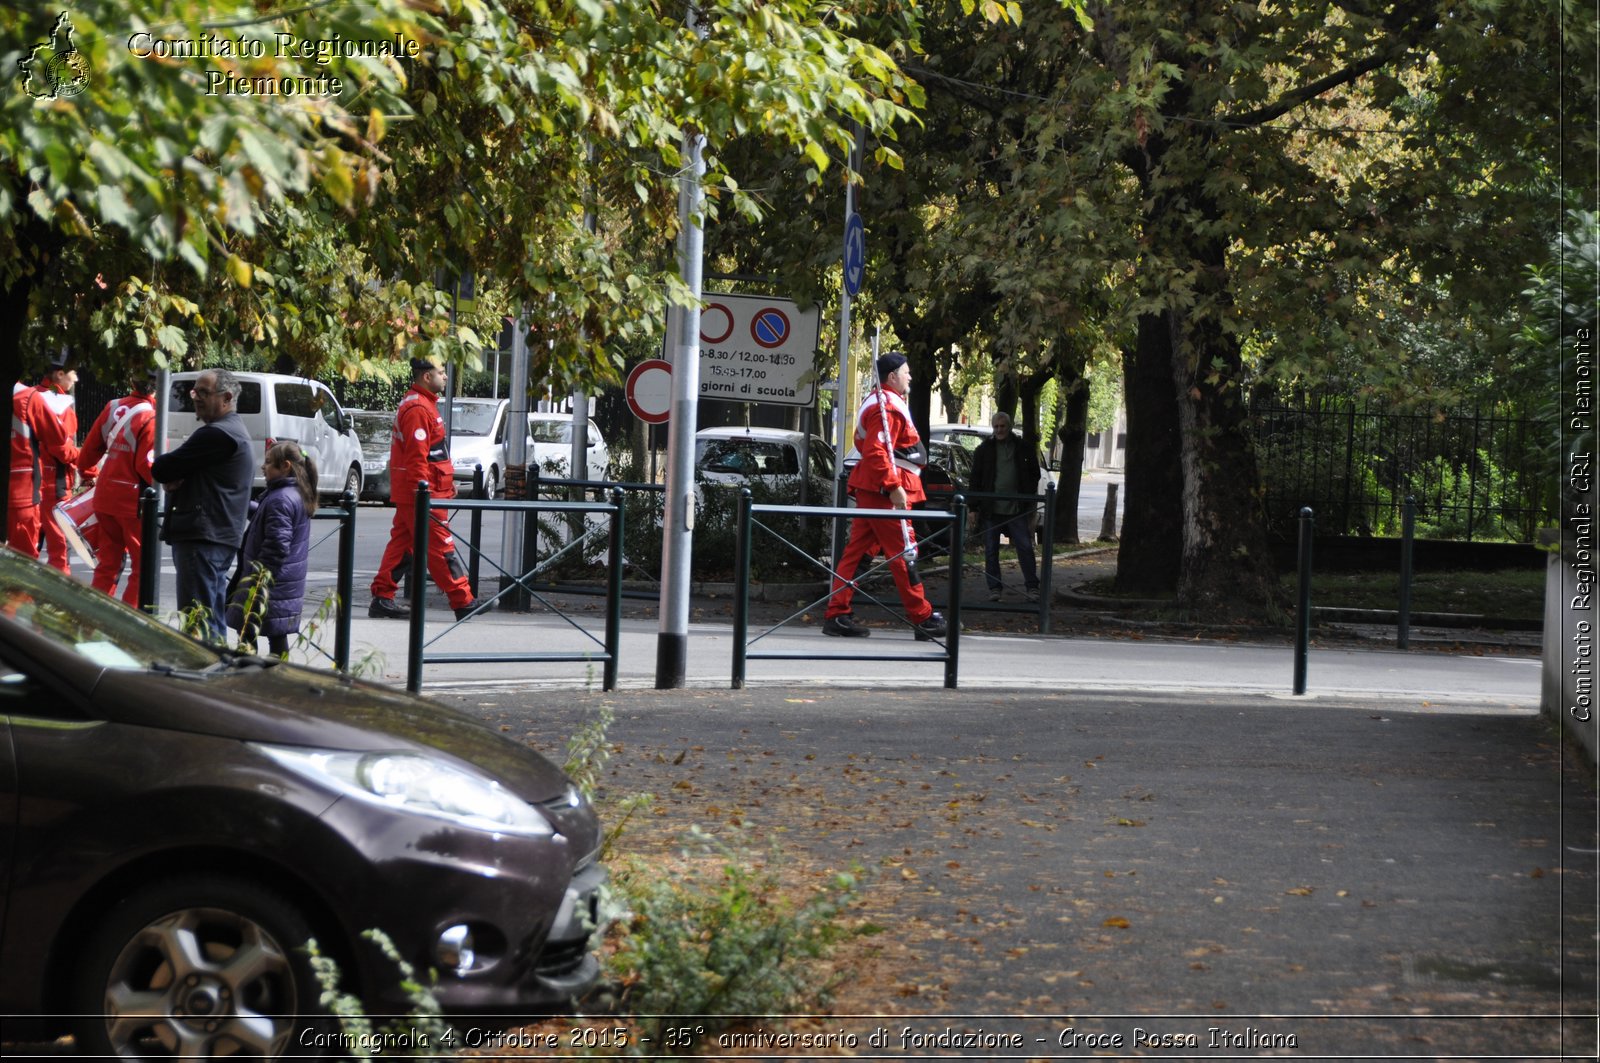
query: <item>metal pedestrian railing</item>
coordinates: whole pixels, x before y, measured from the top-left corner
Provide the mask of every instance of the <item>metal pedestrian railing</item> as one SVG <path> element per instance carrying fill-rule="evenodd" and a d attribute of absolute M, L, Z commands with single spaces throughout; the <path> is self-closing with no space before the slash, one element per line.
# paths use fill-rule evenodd
<path fill-rule="evenodd" d="M 659 527 L 662 520 L 665 496 L 665 485 L 660 483 L 582 480 L 544 476 L 535 468 L 529 468 L 526 480 L 526 493 L 529 500 L 538 502 L 543 492 L 563 490 L 607 497 L 614 491 L 620 491 L 625 499 L 633 499 L 636 504 L 643 499 L 649 499 L 650 526 Z M 631 556 L 625 540 L 621 564 L 624 576 L 653 586 L 646 589 L 622 590 L 623 598 L 657 601 L 661 597 L 659 571 L 640 564 Z M 536 585 L 542 590 L 577 595 L 603 593 L 590 584 L 548 579 Z M 529 556 L 534 556 L 538 549 L 538 528 L 535 521 L 527 530 Z"/>
<path fill-rule="evenodd" d="M 416 495 L 410 578 L 416 604 L 410 615 L 406 688 L 415 694 L 421 690 L 423 666 L 430 663 L 465 663 L 602 662 L 604 690 L 616 687 L 620 639 L 621 563 L 624 516 L 621 491 L 612 490 L 610 502 L 551 502 L 469 499 L 433 499 L 425 483 L 419 483 Z M 481 520 L 481 512 L 522 512 L 528 524 L 536 524 L 538 515 L 547 513 L 575 515 L 580 519 L 593 515 L 609 518 L 609 553 L 604 636 L 599 638 L 545 598 L 535 579 L 569 550 L 580 549 L 592 530 L 573 537 L 561 553 L 513 574 L 491 560 L 496 570 L 509 582 L 490 599 L 479 599 L 483 611 L 502 599 L 515 601 L 518 595 L 539 602 L 593 641 L 598 650 L 564 651 L 537 653 L 481 652 L 428 653 L 428 647 L 471 617 L 454 621 L 431 641 L 426 638 L 424 600 L 426 584 L 428 522 L 439 519 L 432 514 L 435 510 L 466 511 Z M 476 561 L 478 551 L 475 543 L 468 543 Z"/>
<path fill-rule="evenodd" d="M 311 545 L 313 549 L 332 535 L 338 534 L 338 568 L 336 580 L 335 646 L 332 658 L 335 668 L 341 671 L 349 671 L 352 639 L 352 598 L 355 557 L 355 526 L 357 510 L 357 499 L 353 493 L 345 491 L 334 508 L 319 508 L 311 514 L 312 520 L 332 520 L 338 522 L 338 528 L 326 534 Z"/>
<path fill-rule="evenodd" d="M 768 517 L 811 517 L 845 522 L 855 519 L 880 520 L 916 520 L 962 528 L 967 518 L 964 498 L 954 495 L 952 512 L 865 509 L 861 508 L 755 505 L 749 489 L 740 491 L 736 545 L 732 688 L 743 689 L 747 675 L 747 662 L 754 660 L 872 660 L 881 656 L 881 650 L 873 653 L 855 653 L 817 649 L 755 650 L 757 644 L 832 596 L 834 583 L 841 580 L 835 562 L 811 555 L 762 519 Z M 829 576 L 830 593 L 798 608 L 794 613 L 751 638 L 749 601 L 750 573 L 754 533 L 760 529 L 786 549 Z M 949 554 L 949 587 L 945 604 L 947 632 L 943 639 L 930 639 L 940 650 L 930 653 L 912 650 L 895 653 L 898 660 L 925 660 L 944 664 L 944 687 L 954 689 L 958 684 L 963 550 L 958 544 Z M 874 595 L 866 585 L 872 577 L 887 570 L 891 558 L 882 558 L 865 573 L 859 572 L 848 583 L 860 597 L 881 607 L 910 628 L 916 627 L 900 610 Z M 953 532 L 950 540 L 960 544 L 963 537 Z"/>
<path fill-rule="evenodd" d="M 330 659 L 338 670 L 348 672 L 352 646 L 352 601 L 357 499 L 347 490 L 332 507 L 316 509 L 311 515 L 312 520 L 337 521 L 339 526 L 311 544 L 312 550 L 334 535 L 338 535 L 338 566 L 335 595 L 335 647 Z M 153 615 L 159 605 L 159 584 L 161 549 L 158 497 L 154 487 L 145 487 L 140 493 L 139 510 L 142 537 L 138 609 Z M 325 656 L 329 656 L 318 644 L 309 643 Z"/>

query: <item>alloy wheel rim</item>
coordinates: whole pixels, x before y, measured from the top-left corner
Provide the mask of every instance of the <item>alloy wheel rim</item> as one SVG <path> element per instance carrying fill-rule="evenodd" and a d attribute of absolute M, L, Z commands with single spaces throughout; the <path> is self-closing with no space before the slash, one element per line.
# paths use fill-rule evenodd
<path fill-rule="evenodd" d="M 270 1057 L 282 1055 L 288 1046 L 298 987 L 288 953 L 262 926 L 236 913 L 212 908 L 191 908 L 163 916 L 136 933 L 122 949 L 108 974 L 104 1009 L 109 1040 L 116 1055 L 126 1058 L 156 1055 L 199 1056 L 230 1055 Z"/>

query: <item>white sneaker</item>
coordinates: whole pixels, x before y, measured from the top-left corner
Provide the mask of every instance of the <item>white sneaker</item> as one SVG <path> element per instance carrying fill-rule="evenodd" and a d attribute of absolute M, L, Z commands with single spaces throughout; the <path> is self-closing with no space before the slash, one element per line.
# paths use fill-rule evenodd
<path fill-rule="evenodd" d="M 1002 601 L 1002 593 L 997 590 L 995 591 L 991 591 L 989 595 L 989 601 L 994 602 L 998 602 Z"/>

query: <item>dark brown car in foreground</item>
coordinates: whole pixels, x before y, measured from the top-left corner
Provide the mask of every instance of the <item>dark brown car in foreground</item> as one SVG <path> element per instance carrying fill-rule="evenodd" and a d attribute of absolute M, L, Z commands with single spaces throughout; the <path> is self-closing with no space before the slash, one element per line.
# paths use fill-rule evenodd
<path fill-rule="evenodd" d="M 438 704 L 336 675 L 210 648 L 8 549 L 0 549 L 0 1006 L 7 1041 L 71 1032 L 84 1052 L 123 1057 L 318 1054 L 332 1046 L 316 1016 L 320 992 L 304 944 L 313 937 L 372 1015 L 406 1013 L 395 968 L 362 933 L 380 928 L 433 990 L 443 1012 L 513 1017 L 562 1011 L 598 977 L 589 943 L 603 871 L 596 858 L 600 834 L 592 809 L 553 763 Z"/>

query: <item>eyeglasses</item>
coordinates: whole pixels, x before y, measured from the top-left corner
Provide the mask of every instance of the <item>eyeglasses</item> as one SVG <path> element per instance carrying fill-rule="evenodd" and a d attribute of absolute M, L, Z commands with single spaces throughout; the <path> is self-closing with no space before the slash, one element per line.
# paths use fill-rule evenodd
<path fill-rule="evenodd" d="M 192 388 L 190 391 L 191 396 L 198 398 L 210 397 L 216 393 L 210 388 Z"/>

